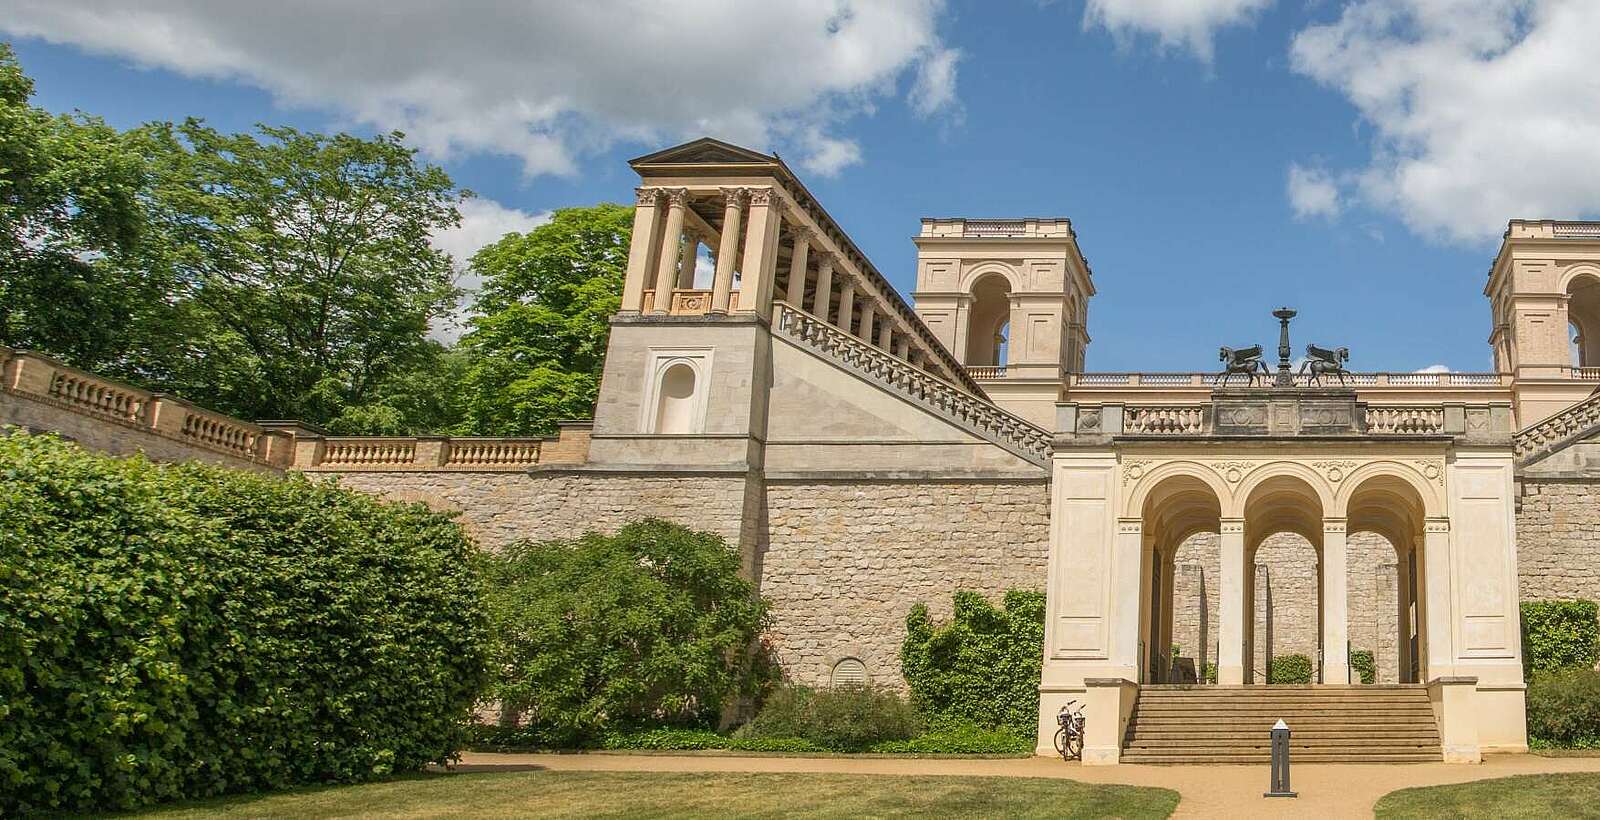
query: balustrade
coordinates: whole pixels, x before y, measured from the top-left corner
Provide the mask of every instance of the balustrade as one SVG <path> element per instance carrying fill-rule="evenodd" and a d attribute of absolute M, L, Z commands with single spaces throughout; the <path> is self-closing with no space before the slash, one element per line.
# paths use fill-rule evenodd
<path fill-rule="evenodd" d="M 513 465 L 531 465 L 540 462 L 541 442 L 535 439 L 481 438 L 455 438 L 450 440 L 445 463 L 450 466 Z"/>
<path fill-rule="evenodd" d="M 410 465 L 415 462 L 417 438 L 364 437 L 352 438 L 326 438 L 319 466 L 391 466 Z"/>
<path fill-rule="evenodd" d="M 1520 459 L 1549 451 L 1570 440 L 1590 434 L 1596 427 L 1600 427 L 1600 395 L 1596 395 L 1568 409 L 1542 421 L 1517 434 L 1514 440 L 1515 455 Z"/>
<path fill-rule="evenodd" d="M 1207 433 L 1204 407 L 1189 405 L 1168 406 L 1130 406 L 1125 409 L 1124 430 L 1129 433 L 1161 435 L 1193 435 Z"/>
<path fill-rule="evenodd" d="M 1366 409 L 1366 425 L 1369 433 L 1403 435 L 1431 435 L 1444 433 L 1444 409 L 1439 406 L 1373 406 Z"/>
<path fill-rule="evenodd" d="M 147 421 L 149 404 L 154 395 L 71 371 L 56 371 L 49 382 L 48 395 L 75 408 L 92 414 L 106 416 L 134 423 L 143 423 Z"/>
<path fill-rule="evenodd" d="M 995 366 L 968 366 L 966 369 L 969 376 L 975 380 L 993 380 L 1006 378 L 1007 370 L 1006 365 L 997 365 Z"/>
<path fill-rule="evenodd" d="M 262 434 L 262 429 L 222 415 L 189 408 L 184 414 L 181 429 L 181 437 L 217 449 L 226 450 L 243 457 L 252 458 L 258 454 L 259 439 Z"/>

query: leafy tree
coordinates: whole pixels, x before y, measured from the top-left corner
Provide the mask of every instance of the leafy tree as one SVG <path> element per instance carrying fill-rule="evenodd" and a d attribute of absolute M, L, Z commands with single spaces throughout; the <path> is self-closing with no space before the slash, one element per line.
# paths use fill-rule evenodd
<path fill-rule="evenodd" d="M 739 573 L 740 556 L 719 537 L 653 518 L 623 527 L 614 537 L 592 532 L 568 541 L 520 542 L 484 559 L 488 604 L 496 640 L 489 663 L 497 678 L 490 691 L 508 709 L 522 714 L 543 743 L 570 746 L 612 730 L 646 722 L 685 725 L 704 724 L 751 679 L 757 655 L 750 651 L 766 621 L 767 604 Z"/>
<path fill-rule="evenodd" d="M 321 422 L 336 418 L 347 408 L 370 404 L 380 386 L 412 367 L 431 362 L 439 351 L 426 337 L 430 320 L 450 310 L 456 297 L 449 257 L 428 244 L 433 231 L 459 224 L 459 193 L 442 169 L 419 162 L 398 132 L 365 139 L 345 134 L 329 136 L 261 125 L 256 134 L 225 135 L 193 120 L 150 126 L 142 133 L 157 174 L 149 195 L 151 218 L 163 245 L 150 254 L 151 263 L 170 267 L 202 323 L 189 341 L 207 365 L 197 372 L 175 367 L 172 386 L 223 411 L 249 418 L 298 418 Z"/>
<path fill-rule="evenodd" d="M 430 341 L 431 349 L 426 356 L 409 368 L 395 372 L 371 391 L 372 398 L 364 404 L 346 406 L 324 426 L 331 432 L 340 435 L 408 435 L 465 433 L 461 426 L 465 411 L 461 387 L 465 380 L 470 360 L 466 352 Z"/>
<path fill-rule="evenodd" d="M 163 283 L 146 271 L 116 264 L 134 252 L 143 234 L 143 212 L 137 197 L 145 182 L 145 163 L 124 134 L 87 115 L 55 115 L 29 104 L 34 88 L 6 44 L 0 43 L 0 343 L 45 351 L 86 367 L 102 368 L 119 360 L 129 330 L 151 313 L 161 313 Z"/>
<path fill-rule="evenodd" d="M 477 253 L 470 269 L 482 278 L 482 289 L 476 297 L 470 331 L 462 341 L 473 357 L 465 385 L 466 426 L 478 434 L 503 435 L 550 434 L 560 419 L 588 417 L 596 400 L 611 316 L 618 310 L 631 233 L 632 209 L 618 204 L 556 210 L 551 222 L 524 234 L 511 234 Z"/>

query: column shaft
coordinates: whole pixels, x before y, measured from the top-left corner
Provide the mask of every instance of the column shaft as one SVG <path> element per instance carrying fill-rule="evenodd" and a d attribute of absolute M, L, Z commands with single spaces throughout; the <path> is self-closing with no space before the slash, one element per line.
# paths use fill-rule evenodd
<path fill-rule="evenodd" d="M 1452 624 L 1456 616 L 1451 605 L 1452 574 L 1452 562 L 1448 520 L 1428 520 L 1423 538 L 1422 571 L 1425 583 L 1425 604 L 1423 616 L 1427 641 L 1423 681 L 1454 675 L 1455 663 Z"/>
<path fill-rule="evenodd" d="M 873 340 L 873 323 L 876 318 L 875 301 L 870 297 L 863 298 L 862 315 L 859 332 L 860 337 L 870 345 Z"/>
<path fill-rule="evenodd" d="M 1325 519 L 1323 530 L 1322 559 L 1323 612 L 1322 635 L 1322 682 L 1326 684 L 1348 684 L 1350 680 L 1349 660 L 1348 595 L 1346 533 L 1345 519 Z"/>
<path fill-rule="evenodd" d="M 656 206 L 659 195 L 658 189 L 640 187 L 636 189 L 636 203 L 633 226 L 621 305 L 621 313 L 638 313 L 644 309 L 643 294 L 655 272 L 652 264 L 659 249 L 660 243 L 658 232 L 661 221 L 660 209 Z"/>
<path fill-rule="evenodd" d="M 886 352 L 892 351 L 892 344 L 894 329 L 894 323 L 889 314 L 886 314 L 880 328 L 878 336 L 878 346 Z"/>
<path fill-rule="evenodd" d="M 676 287 L 685 290 L 694 288 L 694 283 L 700 243 L 700 237 L 695 233 L 686 231 Z"/>
<path fill-rule="evenodd" d="M 793 248 L 789 270 L 789 278 L 785 301 L 792 306 L 802 309 L 806 283 L 808 278 L 809 235 L 804 229 L 797 228 L 794 233 Z"/>
<path fill-rule="evenodd" d="M 1145 553 L 1141 519 L 1119 519 L 1115 546 L 1113 573 L 1113 598 L 1111 656 L 1111 665 L 1127 668 L 1127 679 L 1137 680 L 1141 661 L 1139 654 L 1141 639 L 1141 591 L 1146 580 L 1143 558 Z"/>
<path fill-rule="evenodd" d="M 847 333 L 852 333 L 854 325 L 854 300 L 855 286 L 853 281 L 846 281 L 841 290 L 840 301 L 836 325 Z"/>
<path fill-rule="evenodd" d="M 669 312 L 680 259 L 687 200 L 686 189 L 672 189 L 667 191 L 669 202 L 665 227 L 661 238 L 660 249 L 655 285 L 655 295 L 650 310 L 652 314 L 663 315 Z"/>
<path fill-rule="evenodd" d="M 716 262 L 710 311 L 714 313 L 726 314 L 729 310 L 733 278 L 738 259 L 744 204 L 747 195 L 743 189 L 725 187 L 722 191 L 725 198 L 724 217 Z"/>
<path fill-rule="evenodd" d="M 781 200 L 773 188 L 753 188 L 750 193 L 749 219 L 745 234 L 744 253 L 740 269 L 742 273 L 738 312 L 754 312 L 764 316 L 769 316 L 776 273 L 777 247 L 781 222 Z"/>
<path fill-rule="evenodd" d="M 1222 522 L 1220 528 L 1220 576 L 1218 610 L 1219 614 L 1218 683 L 1224 685 L 1239 685 L 1244 683 L 1246 596 L 1247 587 L 1243 520 L 1229 519 Z"/>
<path fill-rule="evenodd" d="M 818 277 L 815 296 L 811 312 L 825 321 L 830 320 L 833 263 L 831 255 L 825 253 L 820 256 L 818 266 Z"/>

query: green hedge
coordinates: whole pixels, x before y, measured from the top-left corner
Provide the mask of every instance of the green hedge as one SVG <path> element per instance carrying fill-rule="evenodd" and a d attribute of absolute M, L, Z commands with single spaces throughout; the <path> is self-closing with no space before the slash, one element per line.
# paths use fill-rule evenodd
<path fill-rule="evenodd" d="M 921 731 L 921 722 L 916 712 L 908 702 L 892 691 L 867 685 L 846 685 L 816 689 L 800 686 L 783 686 L 768 697 L 753 721 L 744 728 L 743 734 L 753 737 L 780 738 L 801 738 L 821 748 L 836 751 L 864 751 L 878 743 L 909 740 Z"/>
<path fill-rule="evenodd" d="M 1530 679 L 1544 673 L 1568 669 L 1593 669 L 1600 657 L 1600 613 L 1594 601 L 1534 601 L 1521 603 L 1521 618 L 1525 676 Z"/>
<path fill-rule="evenodd" d="M 1357 674 L 1356 682 L 1369 685 L 1376 683 L 1376 670 L 1374 653 L 1369 650 L 1355 650 L 1351 652 L 1349 661 L 1351 670 Z"/>
<path fill-rule="evenodd" d="M 740 573 L 740 556 L 719 535 L 647 518 L 608 535 L 591 532 L 570 540 L 518 543 L 482 558 L 494 631 L 492 695 L 542 739 L 539 746 L 582 747 L 609 733 L 645 727 L 708 728 L 732 697 L 758 694 L 776 673 L 757 646 L 768 605 Z"/>
<path fill-rule="evenodd" d="M 1530 741 L 1534 746 L 1578 748 L 1600 748 L 1600 673 L 1585 669 L 1569 669 L 1540 674 L 1529 683 L 1527 691 L 1527 722 Z"/>
<path fill-rule="evenodd" d="M 949 728 L 927 732 L 902 740 L 888 740 L 850 749 L 829 749 L 807 738 L 759 736 L 746 731 L 724 734 L 705 729 L 662 728 L 605 734 L 587 748 L 614 750 L 688 751 L 717 750 L 774 753 L 811 754 L 848 751 L 904 755 L 1032 755 L 1035 738 L 1018 736 L 1009 732 L 969 726 L 954 726 Z M 534 733 L 518 728 L 477 725 L 472 747 L 484 751 L 526 751 L 551 749 Z"/>
<path fill-rule="evenodd" d="M 1312 680 L 1312 665 L 1310 660 L 1307 656 L 1299 654 L 1287 654 L 1273 657 L 1268 673 L 1268 684 L 1310 684 Z"/>
<path fill-rule="evenodd" d="M 1006 731 L 1017 737 L 1033 737 L 1038 721 L 1038 687 L 1042 663 L 1045 598 L 1043 592 L 1014 590 L 1005 593 L 1003 609 L 996 607 L 978 592 L 964 591 L 954 593 L 952 620 L 935 626 L 924 604 L 915 605 L 907 619 L 907 635 L 901 653 L 903 673 L 915 703 L 934 728 L 967 725 Z"/>
<path fill-rule="evenodd" d="M 487 626 L 470 542 L 450 519 L 415 505 L 396 505 L 301 478 L 280 479 L 193 465 L 168 467 L 92 454 L 55 438 L 12 433 L 0 435 L 0 815 L 132 808 L 157 801 L 314 783 L 360 781 L 447 760 L 465 739 L 463 726 L 482 684 Z"/>

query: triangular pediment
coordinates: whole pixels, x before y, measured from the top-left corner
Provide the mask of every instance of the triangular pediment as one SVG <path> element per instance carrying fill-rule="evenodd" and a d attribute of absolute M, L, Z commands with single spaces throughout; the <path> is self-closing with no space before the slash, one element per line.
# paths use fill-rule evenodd
<path fill-rule="evenodd" d="M 771 163 L 776 161 L 775 157 L 762 154 L 758 152 L 709 137 L 704 137 L 680 145 L 662 150 L 631 160 L 629 165 L 678 165 Z"/>

